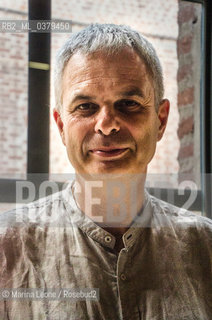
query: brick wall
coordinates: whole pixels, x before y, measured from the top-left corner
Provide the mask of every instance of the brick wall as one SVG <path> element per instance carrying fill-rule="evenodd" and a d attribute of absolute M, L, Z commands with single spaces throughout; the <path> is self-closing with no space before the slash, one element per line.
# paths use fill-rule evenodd
<path fill-rule="evenodd" d="M 178 17 L 179 29 L 179 36 L 177 46 L 177 50 L 179 63 L 179 67 L 177 76 L 178 84 L 178 105 L 180 118 L 178 132 L 178 136 L 180 140 L 180 147 L 178 156 L 179 166 L 179 172 L 182 174 L 188 174 L 190 178 L 199 184 L 200 182 L 200 79 L 201 57 L 200 47 L 201 23 L 201 5 L 192 3 L 180 2 Z"/>
<path fill-rule="evenodd" d="M 28 70 L 27 72 L 28 36 L 26 33 L 18 34 L 0 33 L 0 53 L 1 57 L 0 64 L 0 172 L 1 178 L 13 178 L 15 174 L 19 174 L 19 177 L 24 178 L 26 170 L 27 133 L 27 80 Z M 19 14 L 10 13 L 0 10 L 0 19 L 23 19 L 27 16 Z M 4 6 L 1 0 L 0 7 Z"/>
<path fill-rule="evenodd" d="M 177 173 L 179 168 L 178 159 L 179 141 L 177 133 L 179 114 L 177 104 L 177 76 L 178 64 L 176 46 L 178 31 L 177 15 L 178 11 L 178 0 L 154 0 L 150 1 L 138 0 L 115 0 L 111 1 L 105 0 L 100 1 L 88 0 L 67 0 L 60 1 L 52 0 L 52 18 L 73 19 L 73 32 L 92 22 L 110 22 L 129 25 L 145 34 L 156 48 L 164 69 L 165 83 L 165 96 L 171 100 L 171 113 L 165 137 L 158 145 L 156 155 L 149 168 L 149 172 L 166 173 Z M 25 174 L 26 170 L 27 126 L 27 38 L 27 34 L 0 34 L 0 46 L 1 54 L 0 71 L 1 75 L 0 126 L 0 175 L 12 177 L 13 173 Z M 50 146 L 51 152 L 50 161 L 51 173 L 64 173 L 72 170 L 66 156 L 65 149 L 61 143 L 55 124 L 51 121 L 51 142 Z M 8 0 L 7 2 L 0 0 L 0 19 L 27 19 L 27 0 Z M 52 37 L 52 63 L 56 51 L 68 35 L 54 33 Z M 13 13 L 1 9 L 10 9 L 18 11 Z M 55 103 L 51 97 L 51 107 Z"/>

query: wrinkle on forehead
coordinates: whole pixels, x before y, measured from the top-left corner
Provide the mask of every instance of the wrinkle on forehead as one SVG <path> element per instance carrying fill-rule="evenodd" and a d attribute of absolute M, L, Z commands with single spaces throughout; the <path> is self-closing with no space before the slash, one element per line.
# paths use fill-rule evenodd
<path fill-rule="evenodd" d="M 119 54 L 113 55 L 108 55 L 101 52 L 94 53 L 89 55 L 85 55 L 79 52 L 74 54 L 70 59 L 64 71 L 63 80 L 63 89 L 62 96 L 67 88 L 71 90 L 71 86 L 75 90 L 85 90 L 83 93 L 87 95 L 86 91 L 86 87 L 92 88 L 93 85 L 99 93 L 103 93 L 105 90 L 112 89 L 116 86 L 129 85 L 129 82 L 137 87 L 142 86 L 146 93 L 150 97 L 153 90 L 152 80 L 147 69 L 147 67 L 144 62 L 135 51 L 126 49 Z"/>
<path fill-rule="evenodd" d="M 143 60 L 139 57 L 137 53 L 131 49 L 126 48 L 119 53 L 115 54 L 108 55 L 103 52 L 98 52 L 87 55 L 78 52 L 73 55 L 68 62 L 64 71 L 64 77 L 73 79 L 79 76 L 80 72 L 84 73 L 83 74 L 84 81 L 88 80 L 92 76 L 93 79 L 98 78 L 105 78 L 110 77 L 111 71 L 117 71 L 117 77 L 124 76 L 128 76 L 128 78 L 133 71 L 135 75 L 138 75 L 138 71 L 137 66 L 140 70 L 139 75 L 142 77 L 149 73 L 146 65 Z M 74 71 L 71 67 L 70 69 L 70 64 L 75 67 Z M 107 68 L 103 69 L 106 64 Z M 129 67 L 129 60 L 131 64 Z"/>

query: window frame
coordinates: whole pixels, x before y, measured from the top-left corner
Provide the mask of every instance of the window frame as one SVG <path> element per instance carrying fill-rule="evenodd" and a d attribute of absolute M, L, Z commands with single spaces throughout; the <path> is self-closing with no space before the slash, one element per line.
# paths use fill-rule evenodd
<path fill-rule="evenodd" d="M 50 137 L 49 130 L 50 75 L 50 49 L 51 33 L 45 33 L 43 34 L 29 34 L 29 54 L 28 58 L 29 66 L 28 99 L 28 133 L 27 156 L 27 180 L 33 180 L 31 174 L 43 174 L 42 179 L 48 180 L 49 174 L 49 141 Z M 211 179 L 212 175 L 212 112 L 211 107 L 212 97 L 212 93 L 210 89 L 212 85 L 212 45 L 211 18 L 210 16 L 212 4 L 210 0 L 179 0 L 186 2 L 202 4 L 202 41 L 201 45 L 203 57 L 201 80 L 201 111 L 201 126 L 200 130 L 201 134 L 201 163 L 202 189 L 198 191 L 197 198 L 193 204 L 192 209 L 196 211 L 204 210 L 206 217 L 212 218 L 211 201 L 211 197 L 212 183 Z M 51 20 L 51 0 L 29 0 L 29 20 Z M 26 180 L 10 179 L 0 179 L 0 202 L 11 203 L 15 203 L 16 193 L 16 182 Z M 174 199 L 174 204 L 180 206 L 185 202 L 186 197 L 190 196 L 186 190 L 184 196 L 179 196 L 178 189 L 173 189 Z M 149 188 L 150 193 L 154 194 L 156 193 L 161 195 L 161 199 L 166 200 L 168 190 L 159 188 Z M 31 62 L 39 62 L 49 66 L 49 70 L 37 69 L 33 68 Z M 33 123 L 39 123 L 39 126 L 34 126 Z M 38 104 L 38 96 L 41 103 Z M 43 81 L 39 81 L 42 77 Z"/>

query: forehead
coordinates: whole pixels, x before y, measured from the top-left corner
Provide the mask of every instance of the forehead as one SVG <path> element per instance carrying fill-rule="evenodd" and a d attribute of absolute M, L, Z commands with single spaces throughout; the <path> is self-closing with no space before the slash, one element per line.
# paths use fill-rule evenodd
<path fill-rule="evenodd" d="M 86 88 L 94 86 L 100 88 L 105 87 L 114 88 L 117 86 L 124 86 L 129 84 L 137 86 L 144 86 L 148 83 L 152 82 L 146 64 L 132 48 L 124 48 L 117 53 L 111 54 L 101 51 L 86 55 L 80 52 L 75 53 L 68 62 L 63 73 L 62 86 L 63 94 L 68 88 L 68 90 L 81 87 L 86 90 Z"/>

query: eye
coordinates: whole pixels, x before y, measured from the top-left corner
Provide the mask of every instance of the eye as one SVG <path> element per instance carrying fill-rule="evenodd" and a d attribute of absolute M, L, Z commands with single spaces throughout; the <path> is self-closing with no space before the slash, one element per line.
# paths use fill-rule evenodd
<path fill-rule="evenodd" d="M 135 112 L 140 110 L 141 106 L 139 103 L 133 100 L 123 99 L 124 100 L 120 100 L 115 103 L 115 108 L 119 110 L 121 112 L 133 112 L 133 111 Z"/>
<path fill-rule="evenodd" d="M 91 114 L 97 111 L 98 107 L 99 106 L 93 103 L 84 103 L 79 105 L 75 108 L 75 111 L 78 111 L 84 113 L 91 113 Z"/>

